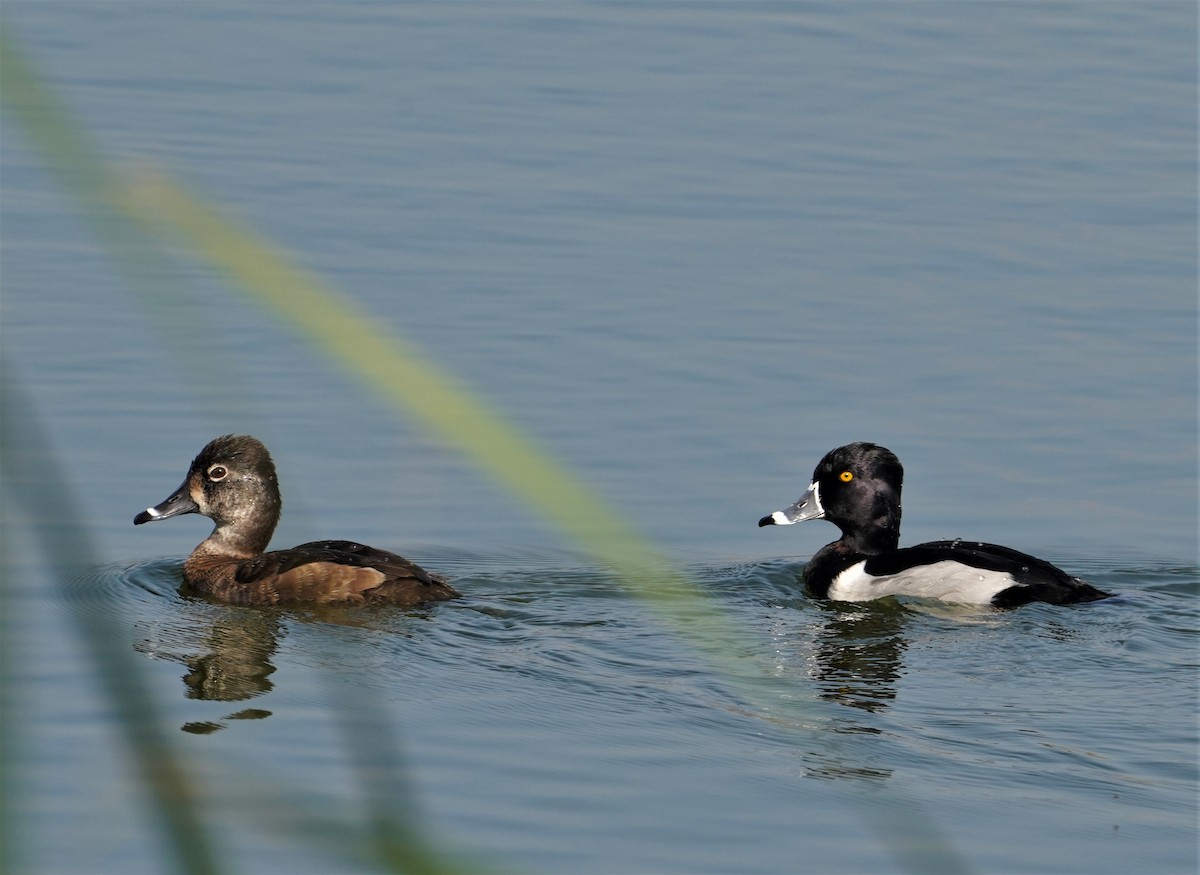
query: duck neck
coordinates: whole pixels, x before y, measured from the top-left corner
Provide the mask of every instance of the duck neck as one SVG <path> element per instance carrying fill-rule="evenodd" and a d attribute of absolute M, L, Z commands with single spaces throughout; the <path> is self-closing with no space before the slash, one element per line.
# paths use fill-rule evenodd
<path fill-rule="evenodd" d="M 252 557 L 260 555 L 266 550 L 278 521 L 278 509 L 273 513 L 264 514 L 259 517 L 247 515 L 228 520 L 219 520 L 212 533 L 197 549 L 210 553 L 240 557 Z"/>
<path fill-rule="evenodd" d="M 262 554 L 269 543 L 273 531 L 269 530 L 250 532 L 235 530 L 229 527 L 218 527 L 200 546 L 211 552 L 242 557 L 254 557 Z"/>
<path fill-rule="evenodd" d="M 858 555 L 869 556 L 896 549 L 899 543 L 899 525 L 892 527 L 876 527 L 851 533 L 843 532 L 843 536 L 838 543 L 842 545 L 845 552 L 853 553 Z"/>
<path fill-rule="evenodd" d="M 896 549 L 899 545 L 901 512 L 899 494 L 890 492 L 879 492 L 872 506 L 869 525 L 850 528 L 842 528 L 842 537 L 840 541 L 845 550 L 859 554 L 869 556 Z"/>

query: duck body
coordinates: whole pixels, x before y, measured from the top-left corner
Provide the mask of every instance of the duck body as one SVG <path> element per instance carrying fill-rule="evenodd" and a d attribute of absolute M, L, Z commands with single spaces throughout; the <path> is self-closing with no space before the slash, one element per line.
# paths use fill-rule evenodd
<path fill-rule="evenodd" d="M 903 595 L 1008 608 L 1038 601 L 1062 605 L 1108 598 L 1109 594 L 1043 560 L 1004 546 L 961 540 L 931 542 L 901 549 L 899 545 L 903 469 L 897 457 L 887 449 L 871 443 L 855 443 L 831 451 L 818 464 L 807 492 L 790 507 L 760 519 L 759 526 L 786 525 L 813 519 L 827 519 L 839 527 L 843 537 L 819 550 L 803 571 L 805 587 L 813 597 L 844 601 L 866 601 L 894 595 Z"/>
<path fill-rule="evenodd" d="M 382 602 L 405 606 L 455 598 L 460 596 L 444 579 L 393 553 L 349 541 L 315 541 L 284 550 L 264 552 L 277 525 L 282 505 L 274 464 L 265 446 L 254 437 L 229 435 L 212 440 L 193 460 L 183 484 L 163 502 L 140 513 L 133 519 L 136 525 L 194 512 L 210 517 L 216 525 L 211 535 L 199 544 L 184 563 L 184 584 L 190 591 L 228 604 L 250 605 L 359 603 Z"/>

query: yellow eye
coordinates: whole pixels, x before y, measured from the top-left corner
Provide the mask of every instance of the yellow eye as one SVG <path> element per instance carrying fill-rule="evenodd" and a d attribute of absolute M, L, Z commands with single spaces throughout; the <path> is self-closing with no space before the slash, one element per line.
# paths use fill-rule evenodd
<path fill-rule="evenodd" d="M 839 478 L 842 482 L 849 482 L 853 479 L 854 475 L 851 471 L 844 471 L 840 473 Z"/>

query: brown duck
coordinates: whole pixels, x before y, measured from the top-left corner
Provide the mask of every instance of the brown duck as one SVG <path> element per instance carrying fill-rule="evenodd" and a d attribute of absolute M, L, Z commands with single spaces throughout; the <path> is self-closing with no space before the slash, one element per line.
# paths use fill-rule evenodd
<path fill-rule="evenodd" d="M 184 583 L 191 591 L 224 602 L 243 605 L 316 604 L 384 602 L 405 606 L 460 597 L 446 581 L 398 555 L 350 541 L 315 541 L 284 550 L 264 552 L 279 520 L 282 504 L 274 464 L 266 447 L 254 437 L 229 435 L 213 439 L 193 460 L 182 486 L 163 502 L 136 515 L 135 525 L 195 512 L 213 519 L 216 528 L 184 562 Z"/>

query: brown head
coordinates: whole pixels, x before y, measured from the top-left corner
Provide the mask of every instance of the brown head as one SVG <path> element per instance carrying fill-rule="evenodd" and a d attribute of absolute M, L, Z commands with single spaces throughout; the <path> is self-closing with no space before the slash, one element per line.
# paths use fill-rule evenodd
<path fill-rule="evenodd" d="M 163 502 L 140 513 L 133 519 L 136 525 L 189 513 L 199 513 L 213 520 L 216 528 L 208 540 L 225 551 L 245 555 L 257 555 L 265 550 L 278 521 L 282 505 L 275 468 L 267 449 L 256 437 L 227 435 L 210 442 L 193 460 L 183 484 Z"/>

